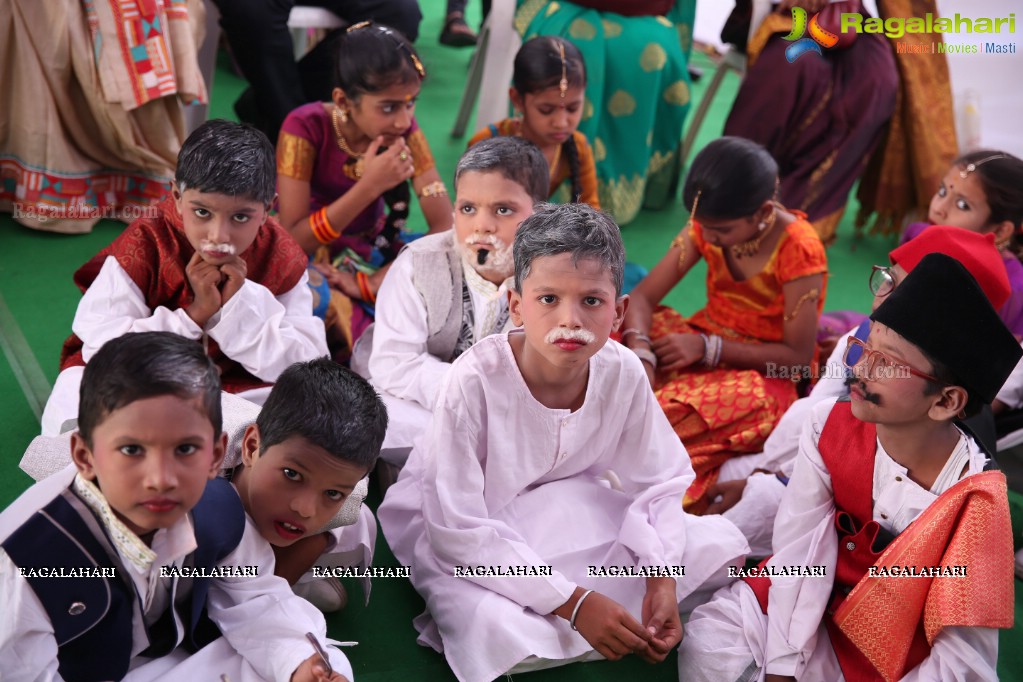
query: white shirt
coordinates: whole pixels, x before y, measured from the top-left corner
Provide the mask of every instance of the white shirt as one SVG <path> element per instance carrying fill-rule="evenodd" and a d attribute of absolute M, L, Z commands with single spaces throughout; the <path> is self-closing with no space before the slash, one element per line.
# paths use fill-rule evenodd
<path fill-rule="evenodd" d="M 821 431 L 836 401 L 826 400 L 815 406 L 802 436 L 793 474 L 781 503 L 775 523 L 774 540 L 775 554 L 769 563 L 776 566 L 795 565 L 826 566 L 826 578 L 773 577 L 769 597 L 767 641 L 765 653 L 767 673 L 798 676 L 816 647 L 817 637 L 827 637 L 821 622 L 832 591 L 838 548 L 834 525 L 835 507 L 831 476 L 824 464 L 818 447 Z M 946 490 L 957 482 L 964 465 L 969 464 L 967 475 L 981 473 L 987 458 L 972 438 L 962 434 L 959 442 L 930 490 L 924 489 L 908 477 L 907 470 L 892 459 L 878 441 L 873 476 L 873 519 L 891 533 L 898 535 Z M 943 630 L 935 640 L 929 657 L 905 676 L 902 680 L 996 679 L 998 633 L 996 629 L 951 627 Z"/>
<path fill-rule="evenodd" d="M 737 529 L 721 517 L 694 517 L 683 513 L 682 498 L 694 475 L 687 454 L 656 401 L 638 357 L 612 340 L 591 358 L 584 402 L 577 411 L 547 408 L 533 397 L 519 370 L 506 335 L 493 335 L 478 342 L 455 361 L 439 394 L 430 431 L 414 449 L 397 483 L 390 488 L 377 516 L 396 558 L 412 568 L 412 582 L 428 602 L 431 617 L 416 619 L 422 641 L 443 648 L 456 675 L 463 680 L 490 680 L 531 655 L 550 660 L 566 660 L 585 654 L 592 648 L 561 619 L 548 614 L 568 600 L 577 585 L 595 589 L 615 600 L 640 619 L 645 580 L 588 577 L 589 565 L 685 566 L 685 577 L 677 579 L 676 592 L 680 600 L 700 588 L 713 575 L 725 575 L 727 565 L 740 561 L 748 548 Z M 453 576 L 456 566 L 551 566 L 550 576 Z"/>
<path fill-rule="evenodd" d="M 261 380 L 273 383 L 285 368 L 296 362 L 311 360 L 328 354 L 323 322 L 312 314 L 312 297 L 305 272 L 295 287 L 276 297 L 265 287 L 249 279 L 208 322 L 205 331 L 219 345 L 222 352 Z M 78 306 L 71 328 L 83 343 L 82 355 L 86 363 L 108 341 L 128 333 L 150 331 L 169 331 L 194 340 L 200 339 L 204 331 L 181 308 L 173 309 L 162 306 L 150 310 L 140 289 L 113 256 L 108 256 L 94 282 L 85 292 Z"/>
<path fill-rule="evenodd" d="M 373 335 L 372 351 L 368 363 L 370 379 L 376 388 L 397 398 L 414 402 L 428 409 L 433 408 L 439 388 L 452 364 L 430 354 L 427 348 L 429 333 L 426 307 L 413 282 L 413 252 L 403 251 L 393 263 L 379 291 Z M 510 279 L 498 286 L 490 283 L 466 265 L 462 274 L 467 283 L 473 308 L 474 337 L 477 341 L 495 332 L 495 324 L 507 306 L 507 295 Z M 461 299 L 454 303 L 461 311 Z"/>
<path fill-rule="evenodd" d="M 218 626 L 233 650 L 242 656 L 264 679 L 287 681 L 298 666 L 313 653 L 304 633 L 311 631 L 327 643 L 325 618 L 315 607 L 292 592 L 286 580 L 273 575 L 275 557 L 248 517 L 240 545 L 217 566 L 257 566 L 257 576 L 212 578 L 207 603 L 209 616 Z M 0 548 L 0 660 L 4 682 L 59 680 L 56 642 L 53 627 L 35 593 L 7 554 Z M 130 539 L 114 543 L 120 558 L 146 609 L 141 613 L 136 599 L 133 619 L 132 668 L 151 660 L 135 656 L 149 645 L 143 620 L 153 622 L 168 604 L 172 578 L 159 576 L 162 566 L 182 567 L 183 559 L 197 547 L 190 514 L 173 526 L 156 532 L 150 547 L 151 554 L 140 557 Z M 0 540 L 5 539 L 76 477 L 73 466 L 32 486 L 0 515 Z M 329 649 L 333 663 L 336 657 L 343 673 L 351 680 L 350 666 L 339 651 Z M 217 680 L 227 665 L 214 661 L 206 679 Z M 101 520 L 113 537 L 121 532 Z"/>

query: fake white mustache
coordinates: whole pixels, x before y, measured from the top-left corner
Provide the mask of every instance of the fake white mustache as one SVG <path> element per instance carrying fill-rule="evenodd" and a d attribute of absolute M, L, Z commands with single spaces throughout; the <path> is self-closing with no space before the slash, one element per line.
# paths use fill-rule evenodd
<path fill-rule="evenodd" d="M 235 255 L 236 250 L 233 244 L 229 243 L 218 243 L 203 239 L 200 244 L 200 249 L 203 253 L 207 253 L 215 255 Z"/>
<path fill-rule="evenodd" d="M 596 337 L 593 333 L 586 329 L 581 328 L 579 329 L 553 329 L 545 336 L 545 342 L 552 345 L 559 341 L 578 341 L 584 344 L 589 344 L 594 342 Z"/>

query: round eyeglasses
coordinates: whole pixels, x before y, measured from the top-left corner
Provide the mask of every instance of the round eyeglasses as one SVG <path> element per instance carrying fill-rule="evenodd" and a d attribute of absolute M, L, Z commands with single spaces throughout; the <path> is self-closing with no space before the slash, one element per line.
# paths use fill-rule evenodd
<path fill-rule="evenodd" d="M 850 336 L 843 357 L 843 362 L 848 368 L 853 368 L 860 363 L 864 363 L 863 372 L 864 378 L 870 381 L 875 381 L 896 378 L 908 378 L 913 375 L 937 384 L 944 384 L 941 380 L 931 375 L 918 370 L 902 362 L 897 361 L 880 351 L 870 349 L 861 341 L 854 336 Z"/>
<path fill-rule="evenodd" d="M 895 289 L 898 283 L 893 267 L 874 265 L 869 280 L 869 285 L 871 293 L 878 297 L 884 297 L 888 295 Z"/>

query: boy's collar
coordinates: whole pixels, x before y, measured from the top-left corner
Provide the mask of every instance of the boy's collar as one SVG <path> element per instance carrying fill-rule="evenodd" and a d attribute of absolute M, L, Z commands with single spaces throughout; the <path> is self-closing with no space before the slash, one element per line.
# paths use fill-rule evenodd
<path fill-rule="evenodd" d="M 77 473 L 72 483 L 72 490 L 99 518 L 110 537 L 112 543 L 119 553 L 141 572 L 148 571 L 158 554 L 149 547 L 116 516 L 99 488 L 94 484 Z"/>

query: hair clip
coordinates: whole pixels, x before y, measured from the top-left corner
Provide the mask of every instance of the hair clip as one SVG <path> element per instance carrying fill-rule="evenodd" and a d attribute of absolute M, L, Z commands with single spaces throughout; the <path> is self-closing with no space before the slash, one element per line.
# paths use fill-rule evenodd
<path fill-rule="evenodd" d="M 357 30 L 368 27 L 373 23 L 367 20 L 368 21 L 362 21 L 352 25 L 346 29 L 346 33 L 350 33 Z"/>
<path fill-rule="evenodd" d="M 1005 154 L 995 154 L 978 161 L 969 163 L 964 170 L 960 170 L 959 174 L 962 179 L 965 179 L 980 166 L 990 161 L 994 160 L 1007 158 Z"/>
<path fill-rule="evenodd" d="M 423 65 L 415 53 L 410 50 L 409 55 L 411 61 L 420 78 L 424 79 L 426 75 L 425 69 Z"/>
<path fill-rule="evenodd" d="M 559 92 L 562 99 L 566 98 L 568 86 L 567 73 L 567 66 L 565 54 L 564 44 L 561 40 L 557 40 L 559 50 L 559 54 L 561 62 L 561 78 L 559 84 Z"/>

